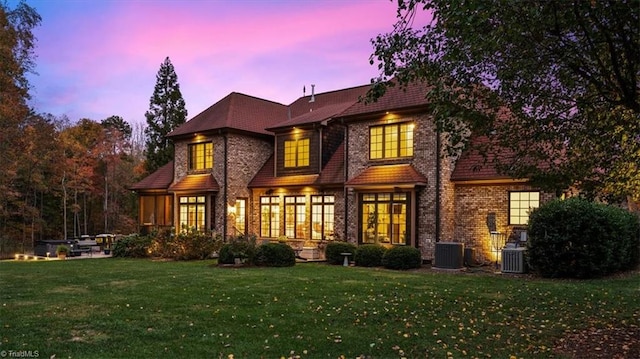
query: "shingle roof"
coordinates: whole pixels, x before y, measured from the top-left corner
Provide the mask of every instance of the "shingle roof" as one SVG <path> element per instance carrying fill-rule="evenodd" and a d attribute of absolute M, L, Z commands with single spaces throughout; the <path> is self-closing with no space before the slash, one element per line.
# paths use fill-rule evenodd
<path fill-rule="evenodd" d="M 171 161 L 140 181 L 136 183 L 129 187 L 132 190 L 138 191 L 153 190 L 166 190 L 173 181 L 174 171 L 174 163 L 175 162 Z"/>
<path fill-rule="evenodd" d="M 341 144 L 327 163 L 320 174 L 304 175 L 297 175 L 274 177 L 274 156 L 270 157 L 249 184 L 248 188 L 286 187 L 309 186 L 318 186 L 341 185 L 344 183 L 344 145 Z"/>
<path fill-rule="evenodd" d="M 478 181 L 510 179 L 510 177 L 499 173 L 494 163 L 497 155 L 499 161 L 508 160 L 508 155 L 506 151 L 495 151 L 496 147 L 492 145 L 491 150 L 486 154 L 486 158 L 477 148 L 480 146 L 487 145 L 489 140 L 486 136 L 474 136 L 470 144 L 471 148 L 464 151 L 460 157 L 456 162 L 455 167 L 450 179 L 453 181 Z"/>
<path fill-rule="evenodd" d="M 173 192 L 184 191 L 212 192 L 219 192 L 219 186 L 212 174 L 202 174 L 200 175 L 189 175 L 185 177 L 178 182 L 174 184 L 169 187 L 169 191 Z"/>
<path fill-rule="evenodd" d="M 171 132 L 166 136 L 170 138 L 183 135 L 220 129 L 232 129 L 246 131 L 261 134 L 272 134 L 265 129 L 287 119 L 287 107 L 281 104 L 235 92 L 233 92 L 205 110 Z"/>
<path fill-rule="evenodd" d="M 336 150 L 323 169 L 316 183 L 320 185 L 344 184 L 345 179 L 344 178 L 345 163 L 344 162 L 344 141 Z"/>
<path fill-rule="evenodd" d="M 360 97 L 364 96 L 370 87 L 370 85 L 356 87 L 316 94 L 313 95 L 314 101 L 309 103 L 311 96 L 305 96 L 300 98 L 289 105 L 289 119 L 269 128 L 269 130 L 276 130 L 282 128 L 287 128 L 325 121 L 335 117 L 356 103 Z"/>
<path fill-rule="evenodd" d="M 370 113 L 376 113 L 389 111 L 393 111 L 427 105 L 426 94 L 430 87 L 423 82 L 414 82 L 401 89 L 398 85 L 388 88 L 384 95 L 375 102 L 366 104 L 363 102 L 358 102 L 342 113 L 341 116 L 355 116 Z"/>
<path fill-rule="evenodd" d="M 396 165 L 389 165 L 373 166 L 369 167 L 353 178 L 346 183 L 346 186 L 351 187 L 365 186 L 386 185 L 405 185 L 409 184 L 414 185 L 419 185 L 423 186 L 427 184 L 427 179 L 410 164 L 400 164 Z"/>
<path fill-rule="evenodd" d="M 316 180 L 319 176 L 317 174 L 307 175 L 299 175 L 275 177 L 274 174 L 274 156 L 272 155 L 266 162 L 260 170 L 248 185 L 249 188 L 281 187 L 296 186 L 308 186 L 313 185 Z"/>
<path fill-rule="evenodd" d="M 320 93 L 314 95 L 314 102 L 309 102 L 312 96 L 305 96 L 298 99 L 289 105 L 291 119 L 317 110 L 328 105 L 332 105 L 346 103 L 354 104 L 362 96 L 364 96 L 369 89 L 370 85 L 361 86 L 338 90 L 328 92 Z"/>

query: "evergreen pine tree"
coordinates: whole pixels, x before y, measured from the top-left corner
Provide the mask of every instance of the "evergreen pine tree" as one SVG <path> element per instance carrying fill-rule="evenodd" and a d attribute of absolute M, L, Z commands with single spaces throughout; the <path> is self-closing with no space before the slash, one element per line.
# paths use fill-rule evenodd
<path fill-rule="evenodd" d="M 146 138 L 146 163 L 145 168 L 150 174 L 173 159 L 174 151 L 173 145 L 166 137 L 167 134 L 182 124 L 186 121 L 187 113 L 184 100 L 180 91 L 177 75 L 168 56 L 161 65 L 156 77 L 156 83 L 152 97 L 150 99 L 150 108 L 145 114 L 147 125 L 145 130 Z"/>

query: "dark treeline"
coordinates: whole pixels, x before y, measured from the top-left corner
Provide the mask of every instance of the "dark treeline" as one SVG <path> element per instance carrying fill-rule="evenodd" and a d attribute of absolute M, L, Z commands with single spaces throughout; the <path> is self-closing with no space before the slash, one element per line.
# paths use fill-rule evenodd
<path fill-rule="evenodd" d="M 28 251 L 36 240 L 69 238 L 102 233 L 130 233 L 136 231 L 137 203 L 135 195 L 127 187 L 138 180 L 144 171 L 144 129 L 141 124 L 133 128 L 119 116 L 113 116 L 98 122 L 87 119 L 72 123 L 65 117 L 57 118 L 50 115 L 29 114 L 19 125 L 13 145 L 18 149 L 4 154 L 3 174 L 6 183 L 5 190 L 0 193 L 1 210 L 0 215 L 0 237 L 3 252 Z M 13 158 L 6 157 L 12 154 Z"/>

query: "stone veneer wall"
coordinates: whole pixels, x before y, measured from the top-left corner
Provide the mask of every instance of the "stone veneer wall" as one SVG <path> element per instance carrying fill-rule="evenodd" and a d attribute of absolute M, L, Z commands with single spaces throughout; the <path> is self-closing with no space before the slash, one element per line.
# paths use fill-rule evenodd
<path fill-rule="evenodd" d="M 509 204 L 508 191 L 536 190 L 529 185 L 524 183 L 510 183 L 506 184 L 482 185 L 470 185 L 456 184 L 455 189 L 455 228 L 454 237 L 455 241 L 465 243 L 465 247 L 475 247 L 475 255 L 477 260 L 488 262 L 496 261 L 491 249 L 491 240 L 486 221 L 488 213 L 492 212 L 496 213 L 497 231 L 509 235 L 513 229 L 521 226 L 508 225 L 508 216 Z M 541 204 L 555 198 L 555 194 L 541 192 Z"/>
<path fill-rule="evenodd" d="M 436 162 L 439 158 L 436 148 L 436 136 L 432 118 L 426 114 L 415 115 L 391 119 L 382 118 L 378 120 L 356 122 L 348 125 L 348 162 L 348 180 L 354 178 L 369 166 L 376 165 L 410 163 L 427 178 L 427 186 L 423 188 L 416 188 L 416 202 L 417 216 L 412 219 L 416 221 L 413 244 L 419 247 L 424 259 L 432 259 L 434 246 L 436 238 L 435 228 L 436 176 Z M 369 128 L 374 125 L 413 121 L 415 125 L 414 130 L 414 156 L 408 160 L 369 161 Z M 357 192 L 349 189 L 347 217 L 348 228 L 346 240 L 353 243 L 358 243 L 358 207 Z M 443 165 L 441 176 L 443 189 L 451 192 L 451 187 L 445 184 L 448 180 L 451 167 Z M 450 211 L 452 207 L 447 203 L 447 205 L 441 205 L 441 217 L 451 222 L 452 214 L 443 215 L 445 211 Z M 441 227 L 442 233 L 451 232 L 451 223 Z M 441 197 L 441 204 L 446 203 L 451 195 L 450 193 Z M 388 189 L 392 189 L 394 184 L 390 183 Z"/>

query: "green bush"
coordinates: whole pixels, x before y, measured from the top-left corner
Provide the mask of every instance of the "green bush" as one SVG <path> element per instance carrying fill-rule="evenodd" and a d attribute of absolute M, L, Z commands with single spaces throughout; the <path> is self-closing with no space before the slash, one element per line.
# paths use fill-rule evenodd
<path fill-rule="evenodd" d="M 381 245 L 375 244 L 366 244 L 358 247 L 355 252 L 354 256 L 355 264 L 358 266 L 369 267 L 373 267 L 382 266 L 382 259 L 387 249 Z"/>
<path fill-rule="evenodd" d="M 340 253 L 350 253 L 354 254 L 356 250 L 356 246 L 352 243 L 335 241 L 336 242 L 330 242 L 326 245 L 325 252 L 325 258 L 329 264 L 343 264 L 344 256 Z"/>
<path fill-rule="evenodd" d="M 603 276 L 619 271 L 632 269 L 638 267 L 640 252 L 640 223 L 636 216 L 620 208 L 592 202 L 579 198 L 571 198 L 567 200 L 558 200 L 547 203 L 531 213 L 528 228 L 528 260 L 530 269 L 544 277 L 590 278 Z"/>
<path fill-rule="evenodd" d="M 207 259 L 215 252 L 219 251 L 222 244 L 222 237 L 214 232 L 187 231 L 176 234 L 171 230 L 160 230 L 154 231 L 149 235 L 152 239 L 152 241 L 149 252 L 153 257 L 169 258 L 179 260 Z"/>
<path fill-rule="evenodd" d="M 234 264 L 236 258 L 240 258 L 245 264 L 252 264 L 254 260 L 256 248 L 256 240 L 255 236 L 239 236 L 234 238 L 233 238 L 228 242 L 222 245 L 219 252 L 219 256 L 218 260 L 219 264 Z"/>
<path fill-rule="evenodd" d="M 288 245 L 284 243 L 267 243 L 257 247 L 254 262 L 257 266 L 278 267 L 289 267 L 295 265 L 295 251 Z"/>
<path fill-rule="evenodd" d="M 116 257 L 144 258 L 149 256 L 149 250 L 151 243 L 151 239 L 146 236 L 140 236 L 136 234 L 133 234 L 120 239 L 113 244 L 112 255 Z"/>
<path fill-rule="evenodd" d="M 405 270 L 409 269 L 420 268 L 422 263 L 422 259 L 420 250 L 414 247 L 406 246 L 395 246 L 386 251 L 382 259 L 382 263 L 385 268 L 392 269 Z"/>

